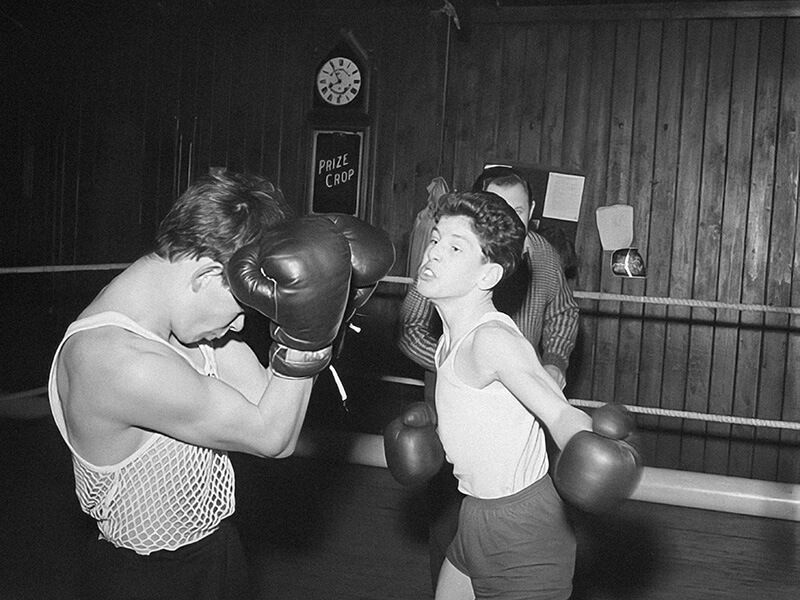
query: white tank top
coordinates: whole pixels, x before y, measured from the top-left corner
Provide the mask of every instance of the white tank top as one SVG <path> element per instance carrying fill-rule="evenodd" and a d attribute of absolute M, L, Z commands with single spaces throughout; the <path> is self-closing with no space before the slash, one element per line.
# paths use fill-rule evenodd
<path fill-rule="evenodd" d="M 468 385 L 457 376 L 454 369 L 455 359 L 463 342 L 481 325 L 490 321 L 501 321 L 522 335 L 511 318 L 501 312 L 491 312 L 484 315 L 474 328 L 456 342 L 446 359 L 441 361 L 442 348 L 449 344 L 447 332 L 440 338 L 435 355 L 437 370 L 435 402 L 438 416 L 438 432 L 446 453 L 447 460 L 453 464 L 461 492 L 475 497 L 488 499 L 509 496 L 527 487 L 547 474 L 549 466 L 544 435 L 539 423 L 526 407 L 498 381 L 480 389 Z"/>
<path fill-rule="evenodd" d="M 72 454 L 77 496 L 83 510 L 97 521 L 101 538 L 117 546 L 146 555 L 158 550 L 174 550 L 203 538 L 215 531 L 223 519 L 233 514 L 235 507 L 233 469 L 226 452 L 191 445 L 155 432 L 134 453 L 115 465 L 97 467 L 80 457 L 69 441 L 56 381 L 58 357 L 66 340 L 75 333 L 106 326 L 117 326 L 169 347 L 188 361 L 202 375 L 218 377 L 213 349 L 203 344 L 199 346 L 206 362 L 202 370 L 192 363 L 187 355 L 124 315 L 114 312 L 103 312 L 75 322 L 70 325 L 58 348 L 50 370 L 49 385 L 50 406 L 57 426 Z"/>

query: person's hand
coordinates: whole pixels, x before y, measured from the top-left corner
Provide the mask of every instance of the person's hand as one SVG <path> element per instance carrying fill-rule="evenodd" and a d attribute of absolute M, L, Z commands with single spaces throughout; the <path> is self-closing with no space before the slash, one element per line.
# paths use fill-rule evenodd
<path fill-rule="evenodd" d="M 592 431 L 584 430 L 572 436 L 557 459 L 553 481 L 558 492 L 565 501 L 587 512 L 606 512 L 615 508 L 631 495 L 639 483 L 642 473 L 642 467 L 633 417 L 624 406 L 617 404 L 606 404 L 596 410 L 592 416 Z"/>
<path fill-rule="evenodd" d="M 562 390 L 563 390 L 566 384 L 565 374 L 559 368 L 554 365 L 548 364 L 543 365 L 545 370 Z"/>
<path fill-rule="evenodd" d="M 317 217 L 304 217 L 283 222 L 264 232 L 257 242 L 241 247 L 229 261 L 226 271 L 231 290 L 238 301 L 259 311 L 272 321 L 270 330 L 274 343 L 270 350 L 270 365 L 275 374 L 287 378 L 303 378 L 312 377 L 327 367 L 332 358 L 332 345 L 341 324 L 350 292 L 351 268 L 351 253 L 348 241 L 330 220 Z"/>

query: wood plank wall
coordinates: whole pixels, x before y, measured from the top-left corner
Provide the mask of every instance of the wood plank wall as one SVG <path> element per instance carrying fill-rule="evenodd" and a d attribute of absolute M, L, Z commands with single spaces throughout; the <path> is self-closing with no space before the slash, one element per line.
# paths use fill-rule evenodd
<path fill-rule="evenodd" d="M 587 175 L 576 248 L 580 261 L 576 290 L 788 306 L 800 304 L 797 207 L 800 99 L 800 2 L 667 3 L 643 7 L 565 7 L 561 9 L 463 9 L 463 33 L 428 6 L 386 2 L 361 10 L 258 9 L 258 3 L 241 1 L 219 13 L 151 14 L 121 25 L 107 16 L 68 30 L 16 31 L 3 44 L 17 86 L 2 97 L 12 119 L 4 120 L 2 150 L 13 168 L 2 198 L 8 218 L 1 241 L 3 266 L 124 262 L 145 249 L 161 217 L 190 180 L 211 166 L 261 173 L 276 180 L 299 211 L 304 210 L 312 70 L 346 27 L 367 50 L 374 69 L 370 219 L 391 233 L 399 251 L 394 274 L 404 275 L 409 228 L 427 199 L 426 184 L 440 174 L 456 189 L 467 188 L 487 157 L 579 169 Z M 799 319 L 776 314 L 582 300 L 581 332 L 568 377 L 570 397 L 800 422 Z M 797 433 L 642 416 L 648 465 L 796 482 L 800 479 Z M 31 326 L 40 328 L 36 342 L 23 342 L 19 368 L 4 374 L 0 389 L 41 385 L 50 352 L 67 323 L 112 274 L 4 278 L 3 308 L 25 316 L 11 325 L 10 337 L 23 339 Z M 595 226 L 595 208 L 619 202 L 635 207 L 635 241 L 647 263 L 647 280 L 622 280 L 612 275 Z M 372 302 L 378 346 L 392 347 L 402 286 L 386 285 Z M 412 365 L 391 349 L 366 370 L 394 374 L 414 373 Z"/>
<path fill-rule="evenodd" d="M 794 18 L 693 18 L 562 20 L 528 21 L 488 16 L 469 43 L 455 46 L 449 91 L 455 124 L 449 131 L 450 157 L 457 186 L 466 187 L 485 156 L 582 170 L 587 177 L 576 248 L 581 262 L 576 289 L 625 294 L 791 306 L 793 277 L 797 272 L 797 111 L 798 51 L 794 37 L 800 22 Z M 582 302 L 581 336 L 569 377 L 571 397 L 758 418 L 797 420 L 798 392 L 795 381 L 797 321 L 781 315 L 614 302 Z M 648 464 L 797 481 L 796 436 L 772 430 L 643 417 L 641 423 L 659 430 L 647 443 Z M 641 249 L 648 267 L 647 280 L 623 280 L 610 274 L 609 254 L 602 252 L 594 221 L 596 207 L 619 203 L 635 207 L 635 245 Z"/>

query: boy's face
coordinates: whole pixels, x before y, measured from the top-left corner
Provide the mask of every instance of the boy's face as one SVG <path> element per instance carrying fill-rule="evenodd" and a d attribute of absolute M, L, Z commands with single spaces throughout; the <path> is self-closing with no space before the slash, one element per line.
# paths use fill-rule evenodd
<path fill-rule="evenodd" d="M 211 266 L 198 269 L 187 286 L 189 293 L 189 304 L 185 305 L 180 318 L 173 326 L 173 334 L 185 345 L 206 341 L 211 341 L 222 338 L 230 331 L 240 331 L 244 325 L 244 311 L 224 282 L 220 269 L 216 267 L 217 263 L 211 263 Z"/>
<path fill-rule="evenodd" d="M 472 219 L 464 216 L 443 216 L 432 231 L 431 240 L 424 254 L 422 263 L 418 271 L 418 290 L 421 295 L 431 299 L 463 296 L 480 284 L 491 264 L 486 258 L 481 249 L 480 241 L 472 226 Z"/>

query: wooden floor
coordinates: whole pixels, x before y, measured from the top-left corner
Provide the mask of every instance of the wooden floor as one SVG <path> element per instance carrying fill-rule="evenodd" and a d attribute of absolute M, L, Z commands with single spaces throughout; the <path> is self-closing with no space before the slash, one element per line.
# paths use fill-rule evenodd
<path fill-rule="evenodd" d="M 275 600 L 415 600 L 431 598 L 423 497 L 396 484 L 384 469 L 297 458 L 271 462 L 235 454 L 238 489 L 236 518 L 260 589 L 260 598 Z M 630 503 L 615 517 L 591 518 L 575 515 L 579 544 L 574 600 L 731 600 L 795 600 L 800 598 L 800 524 L 644 503 Z M 75 600 L 74 585 L 83 542 L 94 526 L 81 514 L 74 494 L 70 458 L 50 418 L 0 418 L 2 503 L 5 515 L 0 536 L 0 600 Z"/>

